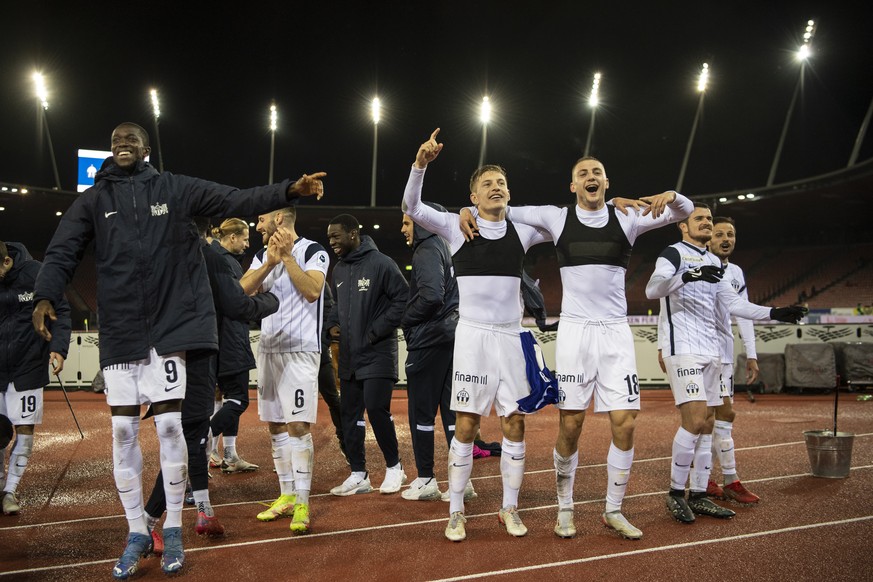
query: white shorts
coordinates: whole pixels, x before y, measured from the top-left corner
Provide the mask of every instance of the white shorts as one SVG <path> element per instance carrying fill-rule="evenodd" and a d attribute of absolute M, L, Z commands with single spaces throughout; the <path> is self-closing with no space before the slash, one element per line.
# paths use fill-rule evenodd
<path fill-rule="evenodd" d="M 708 406 L 715 407 L 721 405 L 719 376 L 721 372 L 721 365 L 720 358 L 712 356 L 694 355 L 688 355 L 667 356 L 663 358 L 676 405 L 680 405 L 692 401 L 705 401 Z"/>
<path fill-rule="evenodd" d="M 304 422 L 311 424 L 316 423 L 318 398 L 318 373 L 320 365 L 320 352 L 298 352 L 264 353 L 258 352 L 258 408 L 259 416 L 262 421 L 275 423 Z"/>
<path fill-rule="evenodd" d="M 42 424 L 43 416 L 43 388 L 15 392 L 14 383 L 10 382 L 5 393 L 0 394 L 0 413 L 8 417 L 13 426 L 38 425 Z"/>
<path fill-rule="evenodd" d="M 724 398 L 730 398 L 731 403 L 733 403 L 734 393 L 734 367 L 732 363 L 721 363 L 720 386 L 720 397 L 723 401 Z"/>
<path fill-rule="evenodd" d="M 519 413 L 517 401 L 530 394 L 530 386 L 527 379 L 525 360 L 521 344 L 520 334 L 522 330 L 518 324 L 493 325 L 460 320 L 456 328 L 454 349 L 451 406 L 453 411 L 489 416 L 493 405 L 500 418 Z"/>
<path fill-rule="evenodd" d="M 125 363 L 111 365 L 103 368 L 106 390 L 107 403 L 111 406 L 121 406 L 136 405 L 182 399 L 185 397 L 187 381 L 185 352 L 175 352 L 162 356 L 158 355 L 155 349 L 151 348 L 148 358 Z"/>
<path fill-rule="evenodd" d="M 600 322 L 591 321 L 583 322 L 564 319 L 558 329 L 556 349 L 556 369 L 555 374 L 559 381 L 559 399 L 556 405 L 559 409 L 576 411 L 587 410 L 593 397 L 595 413 L 616 410 L 640 410 L 640 394 L 632 333 L 627 320 Z"/>

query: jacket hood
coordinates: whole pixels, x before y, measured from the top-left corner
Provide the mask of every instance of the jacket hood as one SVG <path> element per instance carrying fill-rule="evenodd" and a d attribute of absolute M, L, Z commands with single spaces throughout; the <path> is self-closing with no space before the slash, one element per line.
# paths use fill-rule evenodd
<path fill-rule="evenodd" d="M 10 257 L 13 261 L 13 265 L 4 279 L 7 282 L 15 279 L 27 261 L 33 260 L 33 258 L 22 243 L 14 242 L 6 242 L 7 250 Z"/>
<path fill-rule="evenodd" d="M 115 164 L 113 156 L 109 156 L 104 161 L 95 177 L 95 186 L 100 180 L 107 179 L 113 179 L 124 178 L 132 176 L 159 174 L 157 170 L 147 162 L 141 160 L 137 161 L 136 165 L 133 172 L 129 173 L 121 169 Z"/>
<path fill-rule="evenodd" d="M 436 235 L 421 226 L 415 222 L 414 226 L 413 239 L 413 248 L 417 247 L 420 243 L 426 239 Z M 424 202 L 422 203 L 441 212 L 447 212 L 447 209 L 438 203 L 428 202 Z"/>
<path fill-rule="evenodd" d="M 361 243 L 359 247 L 340 259 L 340 261 L 347 263 L 354 263 L 360 261 L 368 254 L 372 252 L 378 252 L 378 248 L 372 238 L 367 235 L 361 235 Z"/>

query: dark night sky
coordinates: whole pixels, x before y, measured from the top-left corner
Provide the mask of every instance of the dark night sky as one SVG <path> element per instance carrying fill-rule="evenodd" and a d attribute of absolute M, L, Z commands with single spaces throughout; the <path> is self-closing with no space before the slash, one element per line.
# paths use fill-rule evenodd
<path fill-rule="evenodd" d="M 612 194 L 642 195 L 674 187 L 697 105 L 696 76 L 703 61 L 710 62 L 712 76 L 683 189 L 689 195 L 756 187 L 765 184 L 800 66 L 792 59 L 807 19 L 816 18 L 818 28 L 801 98 L 797 105 L 776 182 L 783 182 L 844 168 L 873 94 L 873 13 L 870 2 L 661 2 L 637 9 L 627 2 L 373 2 L 343 3 L 261 2 L 235 3 L 140 3 L 136 9 L 113 3 L 28 2 L 4 6 L 0 58 L 0 180 L 49 187 L 53 182 L 49 156 L 37 130 L 37 113 L 30 75 L 37 67 L 47 76 L 50 92 L 49 124 L 64 189 L 75 190 L 76 148 L 107 149 L 111 130 L 124 119 L 139 122 L 154 135 L 148 91 L 153 86 L 161 92 L 161 144 L 167 170 L 245 187 L 267 182 L 269 160 L 268 106 L 275 98 L 281 117 L 276 139 L 276 177 L 325 169 L 329 204 L 369 205 L 373 133 L 368 101 L 378 92 L 385 108 L 379 130 L 378 205 L 398 205 L 415 149 L 437 125 L 447 148 L 429 171 L 425 197 L 454 207 L 466 201 L 467 181 L 478 160 L 482 129 L 476 117 L 482 94 L 491 95 L 496 119 L 489 127 L 486 161 L 506 166 L 515 202 L 569 202 L 569 170 L 584 148 L 590 117 L 585 101 L 595 70 L 603 74 L 592 152 L 606 163 Z M 873 156 L 873 135 L 867 135 L 860 160 Z"/>

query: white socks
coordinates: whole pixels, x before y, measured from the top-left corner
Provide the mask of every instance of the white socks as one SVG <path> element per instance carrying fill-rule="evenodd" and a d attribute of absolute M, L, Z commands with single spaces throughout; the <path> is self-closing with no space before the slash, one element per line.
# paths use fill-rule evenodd
<path fill-rule="evenodd" d="M 525 441 L 517 442 L 511 441 L 504 437 L 502 441 L 502 451 L 500 463 L 503 485 L 503 502 L 502 507 L 514 506 L 518 506 L 518 496 L 524 475 L 525 457 Z"/>
<path fill-rule="evenodd" d="M 187 480 L 187 468 L 188 462 L 187 445 L 182 431 L 181 412 L 168 412 L 155 415 L 154 421 L 160 445 L 160 461 L 166 498 L 167 514 L 163 527 L 168 528 L 181 527 L 182 523 L 181 516 Z"/>
<path fill-rule="evenodd" d="M 306 434 L 301 437 L 290 437 L 291 458 L 292 462 L 293 478 L 297 493 L 297 503 L 304 504 L 308 503 L 311 486 L 313 465 L 314 446 L 311 434 Z"/>
<path fill-rule="evenodd" d="M 138 439 L 140 420 L 138 416 L 112 416 L 113 442 L 113 472 L 117 489 L 126 515 L 131 533 L 149 534 L 144 515 L 141 474 L 142 470 L 142 455 Z"/>
<path fill-rule="evenodd" d="M 14 493 L 20 480 L 24 473 L 32 453 L 33 441 L 33 435 L 27 435 L 16 433 L 15 443 L 10 455 L 9 467 L 6 479 L 5 491 Z"/>
<path fill-rule="evenodd" d="M 739 480 L 736 469 L 735 450 L 735 445 L 732 436 L 732 422 L 716 420 L 713 436 L 713 456 L 717 458 L 720 464 L 725 484 Z"/>
<path fill-rule="evenodd" d="M 671 489 L 684 491 L 690 471 L 691 464 L 694 457 L 695 449 L 699 436 L 691 433 L 680 426 L 677 431 L 673 441 L 672 452 L 671 479 Z"/>
<path fill-rule="evenodd" d="M 707 488 L 709 478 L 711 473 L 712 461 L 712 434 L 700 434 L 695 447 L 693 463 L 694 467 L 691 473 L 690 491 L 696 493 L 705 492 Z"/>
<path fill-rule="evenodd" d="M 625 495 L 634 456 L 634 448 L 627 451 L 620 450 L 614 443 L 611 443 L 607 458 L 607 471 L 608 479 L 605 510 L 607 513 L 616 511 L 620 511 L 623 499 Z"/>
<path fill-rule="evenodd" d="M 570 457 L 564 457 L 559 454 L 557 450 L 553 450 L 554 465 L 556 470 L 557 496 L 559 510 L 568 509 L 573 509 L 573 495 L 576 471 L 578 467 L 579 454 L 577 449 Z"/>
<path fill-rule="evenodd" d="M 292 468 L 292 457 L 291 438 L 286 431 L 281 433 L 271 435 L 272 445 L 272 455 L 277 474 L 280 484 L 280 494 L 285 495 L 289 495 L 294 493 L 294 478 Z"/>
<path fill-rule="evenodd" d="M 464 492 L 472 472 L 473 454 L 473 443 L 461 443 L 454 436 L 449 447 L 448 462 L 448 481 L 450 493 L 450 514 L 459 511 L 464 512 Z"/>

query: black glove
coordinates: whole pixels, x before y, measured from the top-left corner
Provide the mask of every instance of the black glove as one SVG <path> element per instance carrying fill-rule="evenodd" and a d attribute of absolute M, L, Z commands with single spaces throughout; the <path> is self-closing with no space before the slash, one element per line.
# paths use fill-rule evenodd
<path fill-rule="evenodd" d="M 709 265 L 705 265 L 698 268 L 687 271 L 682 274 L 682 282 L 687 283 L 698 281 L 704 281 L 710 283 L 718 283 L 722 278 L 724 274 L 724 269 Z"/>
<path fill-rule="evenodd" d="M 543 332 L 557 331 L 558 326 L 559 322 L 557 321 L 549 325 L 544 318 L 542 319 L 536 319 L 536 324 L 539 330 Z"/>
<path fill-rule="evenodd" d="M 771 319 L 787 323 L 798 323 L 804 316 L 808 314 L 808 310 L 806 307 L 796 306 L 788 307 L 772 308 L 770 312 L 770 317 Z"/>

